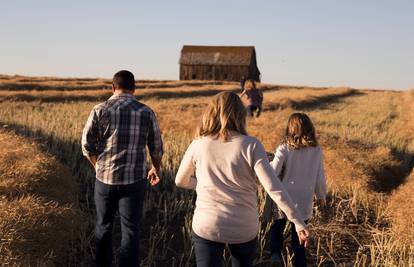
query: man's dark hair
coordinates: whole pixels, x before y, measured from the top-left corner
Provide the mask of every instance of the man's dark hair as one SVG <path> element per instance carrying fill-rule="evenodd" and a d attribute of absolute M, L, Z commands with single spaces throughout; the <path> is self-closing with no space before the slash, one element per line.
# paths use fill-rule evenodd
<path fill-rule="evenodd" d="M 118 72 L 113 76 L 113 85 L 114 85 L 116 89 L 121 89 L 133 91 L 135 88 L 135 79 L 133 74 L 129 71 L 125 70 L 122 70 Z"/>

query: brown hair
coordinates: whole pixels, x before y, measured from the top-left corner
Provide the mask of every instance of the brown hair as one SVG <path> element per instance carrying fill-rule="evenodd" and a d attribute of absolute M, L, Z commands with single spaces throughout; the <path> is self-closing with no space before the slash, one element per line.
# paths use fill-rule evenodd
<path fill-rule="evenodd" d="M 283 143 L 287 144 L 290 149 L 298 149 L 308 147 L 316 147 L 318 144 L 316 137 L 315 130 L 314 126 L 310 118 L 304 113 L 294 113 L 289 117 L 284 139 Z"/>
<path fill-rule="evenodd" d="M 113 81 L 112 82 L 115 88 L 118 89 L 122 89 L 132 91 L 135 89 L 135 79 L 133 74 L 129 71 L 125 70 L 120 70 L 122 71 L 118 71 L 113 77 Z"/>
<path fill-rule="evenodd" d="M 229 137 L 229 131 L 234 131 L 247 136 L 246 125 L 246 111 L 238 95 L 232 92 L 221 92 L 214 96 L 208 106 L 203 113 L 202 122 L 197 131 L 197 137 L 206 136 L 213 136 L 218 135 L 222 139 L 227 141 Z"/>

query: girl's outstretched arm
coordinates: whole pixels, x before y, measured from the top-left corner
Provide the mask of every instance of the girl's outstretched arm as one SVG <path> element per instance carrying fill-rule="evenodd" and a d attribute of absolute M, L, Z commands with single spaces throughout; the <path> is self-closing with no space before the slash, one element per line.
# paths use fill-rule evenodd
<path fill-rule="evenodd" d="M 254 170 L 260 182 L 263 186 L 265 190 L 269 195 L 272 199 L 285 214 L 289 221 L 293 222 L 298 233 L 302 232 L 303 236 L 308 236 L 309 234 L 306 224 L 296 208 L 295 207 L 293 202 L 280 180 L 276 177 L 274 172 L 268 161 L 263 145 L 259 142 L 257 142 L 254 149 L 253 156 Z"/>
<path fill-rule="evenodd" d="M 274 172 L 276 177 L 279 177 L 280 174 L 284 163 L 286 158 L 287 150 L 286 145 L 282 144 L 283 145 L 279 145 L 275 153 L 275 155 L 271 163 L 270 163 L 272 168 Z"/>
<path fill-rule="evenodd" d="M 193 158 L 194 143 L 191 143 L 184 155 L 179 168 L 177 172 L 175 180 L 175 184 L 179 187 L 189 189 L 195 189 L 197 184 L 197 180 L 194 176 L 195 168 L 195 164 Z"/>

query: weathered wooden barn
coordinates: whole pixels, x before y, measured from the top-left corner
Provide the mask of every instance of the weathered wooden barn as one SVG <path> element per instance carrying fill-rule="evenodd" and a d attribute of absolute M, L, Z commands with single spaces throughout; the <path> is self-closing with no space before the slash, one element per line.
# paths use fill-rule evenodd
<path fill-rule="evenodd" d="M 256 54 L 254 46 L 196 46 L 184 45 L 181 51 L 180 64 L 180 80 L 215 80 L 240 81 L 243 76 L 247 79 L 251 79 L 260 82 L 260 72 L 257 65 Z"/>

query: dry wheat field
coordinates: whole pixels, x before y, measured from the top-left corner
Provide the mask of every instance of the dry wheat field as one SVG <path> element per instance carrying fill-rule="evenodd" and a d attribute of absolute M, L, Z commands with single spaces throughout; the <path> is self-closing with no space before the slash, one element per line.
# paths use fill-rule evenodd
<path fill-rule="evenodd" d="M 307 257 L 311 266 L 414 266 L 414 175 L 413 169 L 414 141 L 414 91 L 400 91 L 358 90 L 350 88 L 317 88 L 260 84 L 264 94 L 264 111 L 261 117 L 248 120 L 248 133 L 262 140 L 267 151 L 274 151 L 281 138 L 288 116 L 295 111 L 307 112 L 315 124 L 318 137 L 324 152 L 324 161 L 328 184 L 328 206 L 322 210 L 315 209 L 310 225 L 313 234 Z M 80 144 L 81 131 L 92 107 L 110 96 L 110 80 L 13 76 L 0 75 L 0 263 L 7 266 L 89 266 L 93 257 L 93 226 L 94 210 L 92 198 L 94 174 L 92 169 L 81 155 Z M 138 81 L 136 95 L 139 100 L 153 108 L 157 115 L 162 129 L 166 152 L 163 160 L 162 183 L 147 190 L 141 234 L 142 266 L 194 266 L 194 252 L 191 245 L 190 228 L 195 196 L 194 192 L 176 188 L 173 180 L 182 156 L 193 135 L 203 110 L 212 95 L 224 90 L 239 92 L 238 83 L 203 81 L 181 82 L 180 81 Z M 260 227 L 256 266 L 269 266 L 269 225 L 262 223 Z M 286 266 L 291 266 L 291 253 L 287 247 L 284 256 Z M 259 208 L 263 207 L 263 192 L 259 190 Z M 225 264 L 229 265 L 229 255 L 227 251 L 224 258 Z M 119 236 L 115 236 L 115 245 L 119 244 Z"/>

